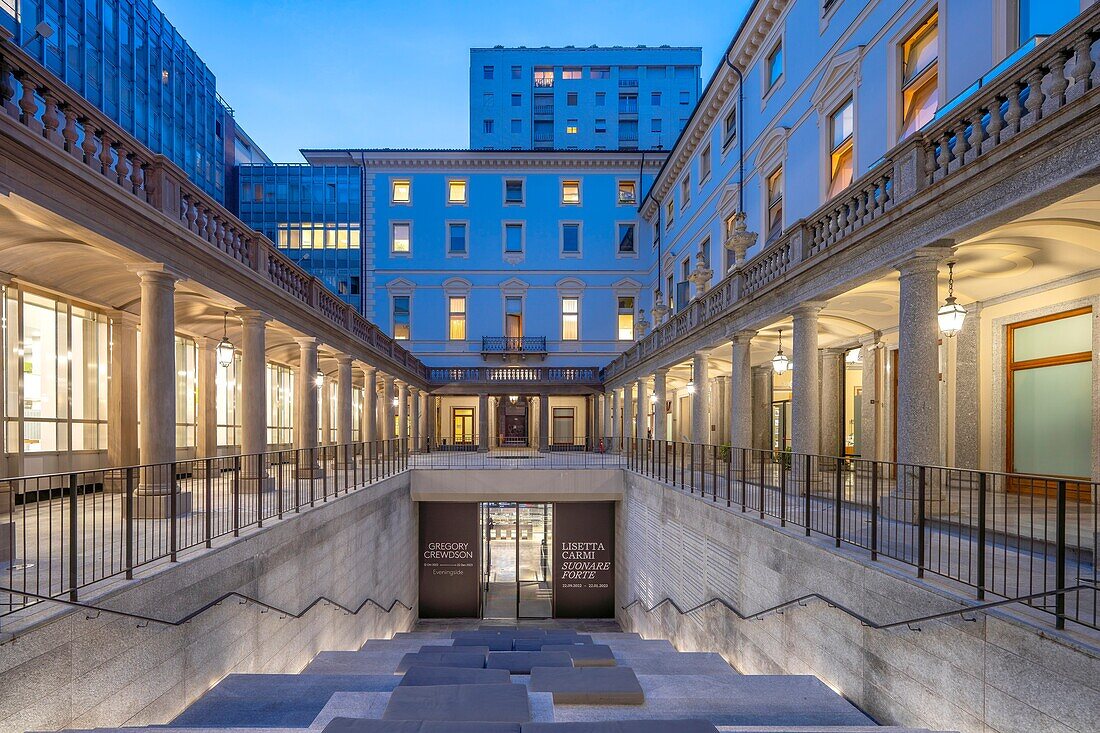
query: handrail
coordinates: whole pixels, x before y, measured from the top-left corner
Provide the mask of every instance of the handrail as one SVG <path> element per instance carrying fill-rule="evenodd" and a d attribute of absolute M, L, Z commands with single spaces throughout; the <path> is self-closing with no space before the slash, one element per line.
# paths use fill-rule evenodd
<path fill-rule="evenodd" d="M 662 605 L 670 605 L 681 615 L 688 615 L 716 603 L 735 614 L 741 620 L 760 620 L 771 613 L 782 614 L 788 607 L 807 607 L 809 601 L 818 601 L 843 612 L 858 621 L 864 626 L 877 630 L 887 630 L 904 626 L 911 631 L 920 631 L 916 624 L 958 616 L 968 621 L 975 621 L 964 617 L 967 614 L 1050 596 L 1060 596 L 1085 590 L 1098 590 L 1098 585 L 1085 583 L 1072 586 L 994 601 L 968 605 L 958 609 L 889 622 L 878 622 L 820 593 L 810 593 L 753 613 L 743 613 L 733 604 L 722 597 L 716 596 L 684 611 L 672 598 L 667 596 L 652 606 L 646 607 L 641 598 L 636 598 L 619 609 L 625 611 L 639 604 L 647 615 Z"/>
<path fill-rule="evenodd" d="M 273 611 L 283 616 L 297 619 L 302 617 L 319 603 L 328 603 L 351 615 L 357 615 L 366 605 L 373 605 L 386 613 L 392 612 L 393 608 L 399 605 L 409 611 L 414 609 L 396 596 L 387 607 L 372 598 L 367 597 L 353 609 L 324 595 L 318 596 L 298 612 L 289 611 L 251 596 L 235 591 L 227 592 L 176 620 L 167 619 L 109 608 L 93 604 L 48 596 L 6 587 L 0 587 L 0 594 L 7 593 L 42 601 L 54 602 L 71 607 L 90 611 L 101 612 L 146 622 L 178 627 L 189 622 L 210 609 L 233 597 L 240 598 L 243 602 L 260 606 L 267 611 Z M 13 641 L 17 638 L 14 633 L 9 641 Z M 0 645 L 7 642 L 0 641 Z"/>

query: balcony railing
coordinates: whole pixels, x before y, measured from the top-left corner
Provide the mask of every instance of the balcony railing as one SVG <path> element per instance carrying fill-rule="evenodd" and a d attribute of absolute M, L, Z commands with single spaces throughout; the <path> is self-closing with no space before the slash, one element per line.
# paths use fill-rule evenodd
<path fill-rule="evenodd" d="M 639 83 L 638 79 L 619 79 L 619 86 L 623 88 L 634 88 L 638 87 Z"/>
<path fill-rule="evenodd" d="M 546 338 L 541 336 L 506 337 L 482 337 L 482 353 L 529 354 L 546 353 Z"/>
<path fill-rule="evenodd" d="M 1060 111 L 1082 101 L 1100 85 L 1100 65 L 1094 61 L 1100 28 L 1100 6 L 1093 7 L 961 101 L 939 118 L 898 145 L 847 189 L 813 213 L 795 223 L 748 262 L 612 361 L 604 370 L 605 381 L 612 381 L 657 353 L 667 353 L 670 347 L 706 326 L 727 318 L 758 293 L 775 287 L 811 260 L 820 260 L 866 229 L 876 232 L 888 212 L 894 222 L 901 216 L 894 211 L 905 204 L 911 213 L 931 201 L 925 189 L 959 178 L 958 171 L 981 169 L 994 154 L 1003 159 L 1009 146 L 1022 153 L 1034 147 L 1035 135 L 1019 141 L 1033 127 L 1050 118 L 1055 130 L 1074 129 L 1075 119 Z M 666 195 L 655 186 L 654 201 Z M 1090 106 L 1078 104 L 1083 114 L 1089 114 Z"/>
<path fill-rule="evenodd" d="M 184 172 L 164 156 L 151 151 L 110 118 L 9 40 L 0 38 L 0 118 L 12 121 L 31 133 L 34 139 L 53 147 L 121 191 L 152 207 L 229 259 L 250 270 L 323 319 L 351 332 L 373 353 L 423 379 L 427 373 L 424 365 L 344 302 L 327 290 L 318 279 L 296 265 L 265 237 L 250 228 L 189 179 Z"/>
<path fill-rule="evenodd" d="M 552 116 L 554 113 L 554 108 L 553 104 L 535 104 L 534 107 L 534 114 L 539 115 L 543 115 Z"/>
<path fill-rule="evenodd" d="M 445 367 L 429 368 L 429 380 L 434 384 L 527 384 L 550 383 L 594 385 L 600 385 L 600 370 L 596 367 L 548 367 L 503 366 L 499 367 Z"/>

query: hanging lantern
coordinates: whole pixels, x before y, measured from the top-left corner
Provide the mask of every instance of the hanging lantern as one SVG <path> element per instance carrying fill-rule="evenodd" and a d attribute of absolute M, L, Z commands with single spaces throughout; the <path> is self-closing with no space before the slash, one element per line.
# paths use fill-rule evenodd
<path fill-rule="evenodd" d="M 940 331 L 944 336 L 949 338 L 958 334 L 962 329 L 966 314 L 965 309 L 957 303 L 953 293 L 953 270 L 954 262 L 948 264 L 949 270 L 949 293 L 944 304 L 938 311 L 937 318 Z"/>
<path fill-rule="evenodd" d="M 324 383 L 324 375 L 322 371 L 318 370 L 315 377 L 315 383 L 318 388 L 323 387 Z"/>
<path fill-rule="evenodd" d="M 685 388 L 686 392 L 690 395 L 695 395 L 696 388 L 693 382 L 689 382 Z"/>
<path fill-rule="evenodd" d="M 223 316 L 223 337 L 216 347 L 217 361 L 220 366 L 224 368 L 229 367 L 233 362 L 235 349 L 234 346 L 227 336 L 227 311 Z"/>
<path fill-rule="evenodd" d="M 514 405 L 518 402 L 518 396 L 516 395 L 510 395 L 508 399 L 509 399 L 510 403 Z"/>
<path fill-rule="evenodd" d="M 779 375 L 786 373 L 790 367 L 790 360 L 784 353 L 782 347 L 782 329 L 779 329 L 779 347 L 776 354 L 772 360 L 773 371 Z"/>

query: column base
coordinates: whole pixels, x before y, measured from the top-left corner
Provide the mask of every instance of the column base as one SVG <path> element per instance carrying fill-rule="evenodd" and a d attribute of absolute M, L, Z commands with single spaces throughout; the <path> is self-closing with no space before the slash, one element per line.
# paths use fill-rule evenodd
<path fill-rule="evenodd" d="M 297 466 L 295 469 L 295 478 L 301 480 L 311 480 L 324 478 L 326 472 L 323 466 L 315 465 L 317 466 Z"/>
<path fill-rule="evenodd" d="M 240 489 L 242 493 L 271 493 L 276 490 L 275 481 L 273 476 L 257 476 L 249 477 L 245 476 L 240 479 Z"/>
<path fill-rule="evenodd" d="M 168 494 L 157 494 L 141 493 L 140 488 L 133 498 L 133 504 L 134 518 L 141 519 L 163 519 L 171 516 L 172 496 Z M 181 516 L 191 513 L 193 505 L 191 492 L 180 492 L 175 497 L 175 516 Z"/>
<path fill-rule="evenodd" d="M 11 522 L 0 522 L 0 563 L 8 563 L 13 561 L 15 557 L 15 525 Z"/>
<path fill-rule="evenodd" d="M 896 492 L 883 497 L 880 501 L 879 508 L 882 515 L 887 518 L 914 524 L 919 521 L 919 499 L 914 495 L 904 492 Z M 938 517 L 955 515 L 959 513 L 959 508 L 955 502 L 945 495 L 944 496 L 926 497 L 924 502 L 926 519 Z"/>

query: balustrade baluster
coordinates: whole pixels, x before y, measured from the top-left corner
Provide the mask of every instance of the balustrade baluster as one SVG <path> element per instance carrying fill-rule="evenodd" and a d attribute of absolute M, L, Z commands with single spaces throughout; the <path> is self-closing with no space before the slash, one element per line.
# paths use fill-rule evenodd
<path fill-rule="evenodd" d="M 41 132 L 41 124 L 36 119 L 38 107 L 34 94 L 36 85 L 34 79 L 28 74 L 20 72 L 18 79 L 22 87 L 22 92 L 18 104 L 20 112 L 20 121 L 26 126 L 37 132 Z"/>
<path fill-rule="evenodd" d="M 83 160 L 85 164 L 91 167 L 95 167 L 97 148 L 94 129 L 90 121 L 86 117 L 82 117 L 80 121 L 84 134 L 81 148 L 83 155 Z"/>
<path fill-rule="evenodd" d="M 1009 91 L 1007 100 L 1008 104 L 1004 117 L 1006 125 L 1005 130 L 1002 134 L 1002 138 L 1006 140 L 1015 134 L 1020 131 L 1020 122 L 1022 115 L 1022 110 L 1020 101 L 1020 97 L 1022 93 L 1022 86 L 1018 83 L 1013 83 Z"/>
<path fill-rule="evenodd" d="M 1065 93 L 1069 85 L 1066 75 L 1066 65 L 1069 59 L 1063 50 L 1054 55 L 1050 65 L 1050 73 L 1051 77 L 1046 96 L 1042 108 L 1042 115 L 1048 115 L 1059 109 L 1064 105 L 1066 100 Z"/>
<path fill-rule="evenodd" d="M 1091 57 L 1092 37 L 1086 34 L 1078 39 L 1074 44 L 1074 62 L 1071 72 L 1074 80 L 1066 92 L 1066 102 L 1070 102 L 1082 97 L 1089 87 L 1090 78 L 1095 65 Z"/>
<path fill-rule="evenodd" d="M 58 105 L 55 95 L 46 91 L 43 95 L 44 103 L 44 109 L 42 117 L 42 121 L 44 129 L 43 133 L 46 138 L 55 144 L 62 145 L 62 139 L 60 133 L 60 119 L 58 109 Z"/>
<path fill-rule="evenodd" d="M 1044 75 L 1041 70 L 1036 69 L 1030 72 L 1027 77 L 1028 97 L 1025 104 L 1028 114 L 1021 121 L 1021 130 L 1026 129 L 1034 125 L 1042 118 L 1043 110 L 1043 99 L 1042 82 Z"/>
<path fill-rule="evenodd" d="M 65 124 L 61 134 L 63 138 L 65 151 L 75 155 L 80 155 L 81 151 L 77 144 L 78 143 L 79 135 L 77 128 L 77 114 L 68 104 L 64 104 L 59 108 L 65 117 Z"/>

